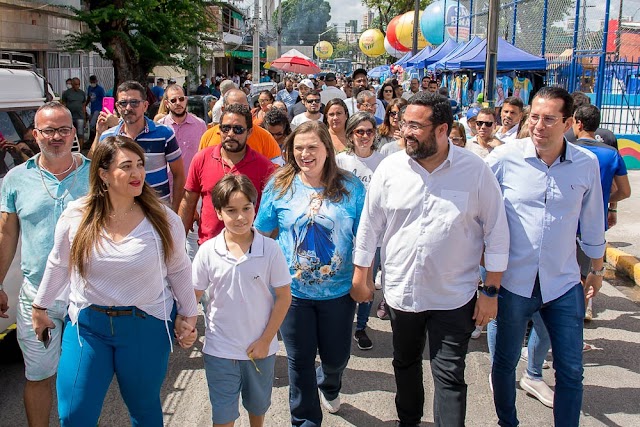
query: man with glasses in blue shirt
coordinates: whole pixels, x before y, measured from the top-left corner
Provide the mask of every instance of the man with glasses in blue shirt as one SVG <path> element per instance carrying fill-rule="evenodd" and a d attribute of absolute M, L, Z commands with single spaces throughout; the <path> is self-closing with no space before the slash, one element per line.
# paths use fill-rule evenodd
<path fill-rule="evenodd" d="M 133 81 L 127 81 L 118 86 L 116 106 L 122 119 L 118 125 L 105 131 L 100 137 L 100 141 L 110 136 L 124 135 L 136 140 L 145 151 L 145 157 L 146 182 L 157 191 L 159 198 L 177 212 L 181 200 L 184 193 L 185 173 L 181 150 L 176 140 L 174 132 L 171 128 L 164 125 L 157 124 L 145 116 L 148 105 L 146 98 L 146 92 L 140 83 Z M 167 164 L 173 177 L 172 188 L 170 192 Z"/>
<path fill-rule="evenodd" d="M 515 402 L 516 369 L 527 324 L 534 313 L 539 312 L 549 333 L 553 350 L 556 385 L 553 405 L 555 425 L 579 426 L 583 387 L 583 368 L 582 364 L 584 297 L 576 255 L 576 233 L 579 221 L 581 225 L 580 247 L 593 263 L 585 282 L 591 297 L 601 289 L 604 272 L 603 257 L 605 248 L 603 199 L 597 158 L 591 153 L 566 142 L 564 134 L 572 125 L 573 100 L 565 89 L 546 86 L 538 92 L 533 100 L 529 122 L 530 138 L 515 141 L 496 148 L 486 159 L 502 188 L 511 238 L 508 267 L 502 278 L 498 307 L 496 343 L 492 373 L 495 406 L 500 426 L 518 426 Z"/>

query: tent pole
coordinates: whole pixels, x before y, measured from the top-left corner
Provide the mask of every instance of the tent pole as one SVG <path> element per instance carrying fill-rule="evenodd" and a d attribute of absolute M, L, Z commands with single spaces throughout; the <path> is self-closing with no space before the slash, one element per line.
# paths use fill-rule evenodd
<path fill-rule="evenodd" d="M 489 13 L 488 20 L 487 43 L 485 74 L 485 93 L 484 98 L 490 108 L 495 108 L 495 86 L 497 74 L 497 55 L 498 33 L 498 24 L 500 8 L 500 0 L 489 0 Z"/>

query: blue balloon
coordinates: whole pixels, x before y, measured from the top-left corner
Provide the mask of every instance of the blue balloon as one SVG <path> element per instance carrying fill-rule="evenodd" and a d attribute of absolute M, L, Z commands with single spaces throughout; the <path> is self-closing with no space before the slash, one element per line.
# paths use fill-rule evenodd
<path fill-rule="evenodd" d="M 444 41 L 443 34 L 445 17 L 443 12 L 445 4 L 444 0 L 439 0 L 432 3 L 425 8 L 420 21 L 420 25 L 421 31 L 425 38 L 433 45 L 439 45 Z"/>
<path fill-rule="evenodd" d="M 437 0 L 426 7 L 420 21 L 420 26 L 423 36 L 433 45 L 439 45 L 446 39 L 450 38 L 455 39 L 457 34 L 458 40 L 467 40 L 469 36 L 469 28 L 470 18 L 469 13 L 465 6 L 459 5 L 457 1 Z"/>

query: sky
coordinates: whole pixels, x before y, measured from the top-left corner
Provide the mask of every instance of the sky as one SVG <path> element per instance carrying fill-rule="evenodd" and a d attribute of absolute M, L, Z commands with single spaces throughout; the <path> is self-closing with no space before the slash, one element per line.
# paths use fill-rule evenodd
<path fill-rule="evenodd" d="M 356 0 L 327 0 L 331 6 L 331 14 L 332 18 L 330 22 L 340 25 L 354 19 L 358 21 L 358 30 L 360 30 L 362 23 L 362 18 L 367 9 L 363 6 L 361 2 Z"/>

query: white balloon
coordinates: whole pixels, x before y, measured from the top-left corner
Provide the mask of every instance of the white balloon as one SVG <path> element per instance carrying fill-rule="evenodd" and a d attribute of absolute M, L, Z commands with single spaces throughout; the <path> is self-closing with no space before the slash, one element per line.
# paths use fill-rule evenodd
<path fill-rule="evenodd" d="M 389 42 L 386 36 L 385 35 L 384 42 L 384 46 L 387 53 L 393 57 L 398 59 L 405 55 L 405 52 L 402 52 L 394 48 Z"/>

